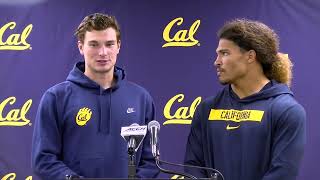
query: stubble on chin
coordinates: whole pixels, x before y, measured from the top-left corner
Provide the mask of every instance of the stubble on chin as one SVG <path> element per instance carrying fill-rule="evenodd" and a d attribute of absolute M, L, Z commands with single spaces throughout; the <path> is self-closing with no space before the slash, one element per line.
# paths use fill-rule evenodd
<path fill-rule="evenodd" d="M 221 85 L 226 85 L 230 83 L 228 83 L 223 81 L 219 81 Z"/>
<path fill-rule="evenodd" d="M 229 82 L 225 80 L 223 80 L 219 78 L 219 81 L 221 85 L 225 85 L 229 84 Z"/>

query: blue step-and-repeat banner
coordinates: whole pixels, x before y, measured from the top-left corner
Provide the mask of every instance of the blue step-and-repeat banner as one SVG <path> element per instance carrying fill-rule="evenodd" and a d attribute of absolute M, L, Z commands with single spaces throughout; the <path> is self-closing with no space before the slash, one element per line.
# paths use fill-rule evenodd
<path fill-rule="evenodd" d="M 141 85 L 149 91 L 154 99 L 157 111 L 156 118 L 161 124 L 160 138 L 161 142 L 161 159 L 182 164 L 187 137 L 194 112 L 198 104 L 205 98 L 216 94 L 222 87 L 217 81 L 215 69 L 213 63 L 216 57 L 215 51 L 218 43 L 216 32 L 226 21 L 236 18 L 246 18 L 262 21 L 274 29 L 280 37 L 280 48 L 281 52 L 288 54 L 294 63 L 293 73 L 294 73 L 292 89 L 297 100 L 305 107 L 307 114 L 307 144 L 298 180 L 319 180 L 320 144 L 319 98 L 320 86 L 319 82 L 320 72 L 319 46 L 320 38 L 320 1 L 312 0 L 295 1 L 291 0 L 242 0 L 205 0 L 198 1 L 186 0 L 152 0 L 0 0 L 0 162 L 0 176 L 1 180 L 14 179 L 38 179 L 32 172 L 30 165 L 31 142 L 36 111 L 42 94 L 51 86 L 65 80 L 74 63 L 82 59 L 77 48 L 74 30 L 86 15 L 97 12 L 107 13 L 116 16 L 121 26 L 122 44 L 117 64 L 126 70 L 128 79 Z M 170 177 L 162 173 L 159 177 Z"/>

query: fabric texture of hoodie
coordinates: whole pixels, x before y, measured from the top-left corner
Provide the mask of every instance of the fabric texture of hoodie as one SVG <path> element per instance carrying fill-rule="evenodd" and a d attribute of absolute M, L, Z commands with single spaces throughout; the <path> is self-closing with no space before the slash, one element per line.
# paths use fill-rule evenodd
<path fill-rule="evenodd" d="M 185 164 L 214 168 L 220 171 L 224 176 L 225 180 L 292 180 L 296 178 L 303 155 L 306 138 L 306 114 L 304 108 L 294 99 L 293 94 L 286 85 L 278 83 L 275 81 L 270 81 L 260 92 L 241 99 L 233 92 L 230 85 L 227 86 L 214 97 L 208 98 L 198 106 L 193 119 L 190 133 L 188 138 L 185 159 Z M 191 168 L 185 168 L 185 171 L 197 177 L 209 177 L 215 172 L 211 171 L 204 171 Z"/>
<path fill-rule="evenodd" d="M 141 125 L 147 125 L 149 121 L 153 120 L 155 116 L 155 110 L 152 98 L 145 89 L 131 82 L 126 81 L 124 72 L 121 68 L 115 67 L 114 75 L 116 79 L 116 83 L 110 88 L 104 89 L 95 82 L 84 75 L 84 62 L 78 62 L 68 76 L 66 81 L 56 85 L 46 91 L 40 102 L 36 117 L 32 148 L 32 167 L 35 173 L 43 179 L 50 180 L 65 179 L 65 175 L 72 175 L 90 178 L 99 178 L 103 177 L 112 178 L 128 178 L 128 165 L 127 142 L 120 136 L 121 127 L 128 126 L 134 123 Z M 145 138 L 136 154 L 137 177 L 142 178 L 151 178 L 156 177 L 159 172 L 151 153 L 149 132 Z"/>

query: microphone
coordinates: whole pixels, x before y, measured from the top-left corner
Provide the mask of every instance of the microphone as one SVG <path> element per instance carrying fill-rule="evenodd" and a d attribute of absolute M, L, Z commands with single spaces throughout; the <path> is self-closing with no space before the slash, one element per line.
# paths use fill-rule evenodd
<path fill-rule="evenodd" d="M 128 143 L 128 152 L 132 154 L 137 151 L 141 144 L 143 140 L 146 135 L 147 131 L 147 126 L 140 126 L 139 124 L 135 123 L 134 123 L 129 126 L 121 128 L 121 135 Z"/>
<path fill-rule="evenodd" d="M 150 141 L 152 154 L 155 159 L 156 163 L 156 165 L 159 169 L 161 172 L 169 174 L 178 175 L 191 179 L 197 179 L 196 177 L 190 174 L 186 173 L 178 172 L 165 169 L 160 166 L 160 163 L 183 167 L 187 167 L 201 169 L 208 170 L 213 172 L 213 174 L 210 174 L 210 179 L 214 180 L 218 180 L 219 175 L 223 180 L 224 180 L 224 177 L 221 172 L 220 172 L 216 169 L 211 168 L 207 167 L 196 166 L 179 164 L 167 162 L 162 160 L 160 160 L 160 156 L 158 144 L 158 134 L 160 130 L 160 123 L 155 120 L 148 122 L 148 130 L 151 134 L 151 138 Z"/>
<path fill-rule="evenodd" d="M 184 173 L 177 172 L 169 170 L 164 169 L 160 167 L 160 156 L 158 144 L 158 135 L 160 128 L 160 123 L 155 120 L 148 122 L 148 129 L 151 134 L 151 138 L 150 141 L 152 154 L 155 159 L 156 163 L 156 165 L 159 169 L 160 171 L 165 173 L 177 175 L 184 176 L 191 179 L 196 179 L 194 176 Z"/>
<path fill-rule="evenodd" d="M 153 157 L 158 158 L 160 154 L 159 155 L 158 139 L 158 133 L 160 129 L 160 124 L 155 120 L 148 122 L 148 129 L 151 134 L 151 139 L 150 143 L 151 145 L 151 149 Z"/>

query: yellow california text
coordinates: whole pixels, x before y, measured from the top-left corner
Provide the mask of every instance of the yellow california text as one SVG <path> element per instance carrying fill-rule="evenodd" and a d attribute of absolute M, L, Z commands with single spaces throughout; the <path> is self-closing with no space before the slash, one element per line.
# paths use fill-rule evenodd
<path fill-rule="evenodd" d="M 264 111 L 258 110 L 236 110 L 232 109 L 228 110 L 222 109 L 211 109 L 208 120 L 215 121 L 230 121 L 237 122 L 250 121 L 261 122 L 262 119 L 264 114 Z"/>

